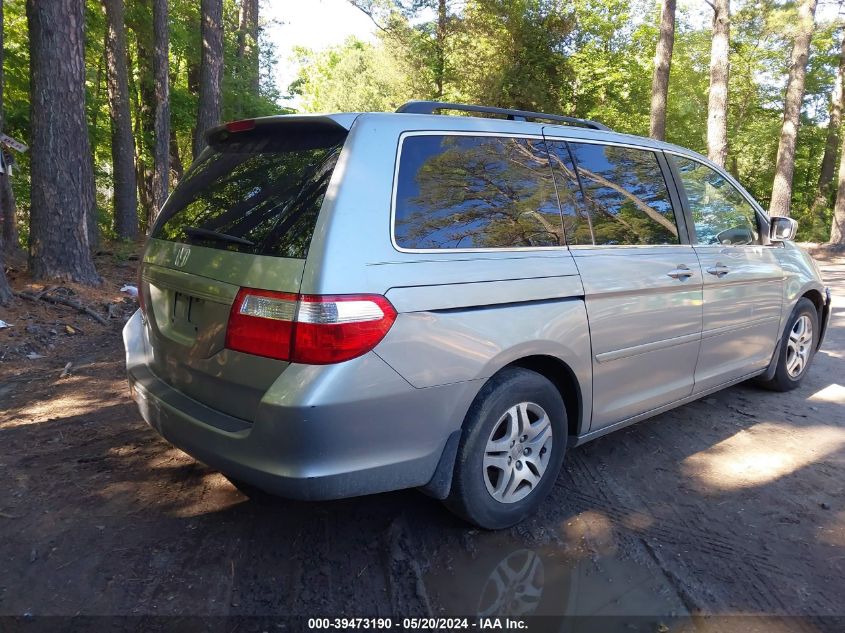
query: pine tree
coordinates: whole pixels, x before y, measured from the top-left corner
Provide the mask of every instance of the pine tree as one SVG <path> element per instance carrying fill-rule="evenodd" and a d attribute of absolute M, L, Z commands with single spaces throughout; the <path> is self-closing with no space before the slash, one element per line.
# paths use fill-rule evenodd
<path fill-rule="evenodd" d="M 666 114 L 667 102 L 672 54 L 674 42 L 676 0 L 663 0 L 661 14 L 660 33 L 655 53 L 651 100 L 650 129 L 649 133 L 650 137 L 659 140 L 665 140 Z"/>
<path fill-rule="evenodd" d="M 790 211 L 795 163 L 795 150 L 800 119 L 800 113 L 804 94 L 806 71 L 812 34 L 814 27 L 817 0 L 803 0 L 798 9 L 798 20 L 796 34 L 790 60 L 789 75 L 784 106 L 784 114 L 777 155 L 775 176 L 768 214 L 776 216 L 788 216 Z"/>
<path fill-rule="evenodd" d="M 193 152 L 195 160 L 206 145 L 204 134 L 209 129 L 219 124 L 221 116 L 221 92 L 223 69 L 223 41 L 222 0 L 201 0 L 201 32 L 202 48 L 199 75 L 199 101 L 196 128 L 193 141 Z"/>
<path fill-rule="evenodd" d="M 714 13 L 713 18 L 710 69 L 710 84 L 708 97 L 707 150 L 708 158 L 718 165 L 724 167 L 728 151 L 727 130 L 728 87 L 730 65 L 729 59 L 730 13 L 729 0 L 714 0 L 712 6 Z"/>
<path fill-rule="evenodd" d="M 85 108 L 84 0 L 27 0 L 26 7 L 29 28 L 31 101 L 30 106 L 31 144 L 30 271 L 35 279 L 54 278 L 92 284 L 100 283 L 89 249 L 88 219 L 94 207 L 94 184 Z"/>
<path fill-rule="evenodd" d="M 138 212 L 137 189 L 135 166 L 135 145 L 132 129 L 129 98 L 124 0 L 103 0 L 107 22 L 106 51 L 106 68 L 111 124 L 111 151 L 112 155 L 114 226 L 116 235 L 121 239 L 136 240 L 138 235 Z"/>

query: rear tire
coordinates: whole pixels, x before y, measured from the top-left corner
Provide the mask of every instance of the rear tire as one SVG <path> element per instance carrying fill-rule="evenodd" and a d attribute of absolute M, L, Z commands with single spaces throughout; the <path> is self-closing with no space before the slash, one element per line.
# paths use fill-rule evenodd
<path fill-rule="evenodd" d="M 502 370 L 484 386 L 468 412 L 457 455 L 451 491 L 446 503 L 451 510 L 471 523 L 486 529 L 500 529 L 514 525 L 535 512 L 554 486 L 562 464 L 567 442 L 567 419 L 564 403 L 559 392 L 551 382 L 536 372 L 516 367 Z"/>
<path fill-rule="evenodd" d="M 819 333 L 819 316 L 814 304 L 808 298 L 801 298 L 797 303 L 788 321 L 781 338 L 776 370 L 771 380 L 760 380 L 756 383 L 767 389 L 782 392 L 790 391 L 799 387 L 807 373 L 816 350 Z"/>

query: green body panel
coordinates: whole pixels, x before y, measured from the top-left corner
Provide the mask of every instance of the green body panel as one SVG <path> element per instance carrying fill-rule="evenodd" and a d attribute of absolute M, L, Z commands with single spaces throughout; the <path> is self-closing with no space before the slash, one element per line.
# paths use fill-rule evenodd
<path fill-rule="evenodd" d="M 143 260 L 140 292 L 144 293 L 151 346 L 151 369 L 160 379 L 188 396 L 224 413 L 252 422 L 259 403 L 269 388 L 287 366 L 287 362 L 225 350 L 226 329 L 231 306 L 241 286 L 296 293 L 299 289 L 305 260 L 254 255 L 150 239 Z"/>

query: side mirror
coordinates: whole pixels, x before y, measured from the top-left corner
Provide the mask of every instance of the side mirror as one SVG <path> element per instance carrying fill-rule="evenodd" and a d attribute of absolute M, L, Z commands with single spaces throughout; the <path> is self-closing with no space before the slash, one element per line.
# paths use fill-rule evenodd
<path fill-rule="evenodd" d="M 787 217 L 776 216 L 771 218 L 770 223 L 770 242 L 781 242 L 793 240 L 798 230 L 798 223 L 794 219 Z"/>

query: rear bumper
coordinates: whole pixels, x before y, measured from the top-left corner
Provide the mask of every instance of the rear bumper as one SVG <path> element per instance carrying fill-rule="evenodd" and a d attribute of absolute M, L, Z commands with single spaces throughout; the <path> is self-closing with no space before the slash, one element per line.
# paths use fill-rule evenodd
<path fill-rule="evenodd" d="M 162 381 L 148 368 L 149 345 L 140 313 L 136 313 L 123 329 L 130 389 L 145 421 L 174 446 L 227 475 L 279 495 L 300 499 L 329 499 L 361 495 L 426 485 L 432 478 L 451 432 L 458 430 L 477 386 L 470 382 L 423 389 L 413 388 L 374 353 L 344 363 L 326 366 L 289 365 L 265 395 L 252 422 L 221 413 L 190 398 Z"/>

